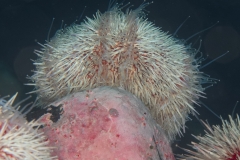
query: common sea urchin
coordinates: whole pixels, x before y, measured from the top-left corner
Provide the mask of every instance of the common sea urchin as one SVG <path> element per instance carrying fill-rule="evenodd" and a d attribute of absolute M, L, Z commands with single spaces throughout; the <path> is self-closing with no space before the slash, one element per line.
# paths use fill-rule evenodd
<path fill-rule="evenodd" d="M 104 13 L 97 12 L 93 19 L 87 18 L 87 20 L 79 25 L 75 24 L 63 30 L 59 30 L 53 38 L 43 46 L 42 51 L 35 51 L 39 57 L 35 62 L 36 70 L 31 79 L 36 89 L 34 92 L 38 94 L 40 104 L 45 104 L 53 101 L 70 93 L 93 88 L 100 86 L 106 86 L 121 87 L 137 96 L 148 106 L 153 116 L 166 132 L 170 139 L 173 139 L 177 133 L 181 134 L 181 128 L 184 128 L 189 113 L 194 111 L 194 105 L 202 94 L 203 89 L 201 85 L 209 80 L 204 77 L 198 68 L 200 60 L 195 58 L 198 51 L 193 49 L 159 29 L 146 19 L 142 10 L 146 5 L 146 3 L 134 10 L 127 10 L 125 13 L 116 5 Z"/>
<path fill-rule="evenodd" d="M 3 99 L 0 99 L 0 159 L 3 160 L 34 160 L 32 159 L 39 160 L 51 160 L 55 158 L 50 156 L 52 148 L 47 146 L 46 138 L 43 134 L 43 132 L 38 132 L 38 130 L 33 128 L 39 125 L 37 121 L 27 122 L 23 116 L 18 109 L 19 105 L 12 107 L 12 105 L 17 95 L 16 93 L 11 99 L 7 101 Z"/>
<path fill-rule="evenodd" d="M 190 154 L 182 156 L 182 160 L 186 160 L 190 159 L 195 160 L 240 160 L 240 138 L 239 140 L 240 134 L 240 121 L 238 115 L 236 119 L 237 120 L 233 120 L 231 116 L 229 116 L 229 121 L 225 120 L 222 119 L 222 126 L 217 125 L 212 127 L 207 124 L 204 123 L 207 129 L 206 134 L 203 136 L 193 136 L 199 141 L 198 143 L 192 142 L 192 149 L 193 147 L 194 151 L 183 149 Z"/>

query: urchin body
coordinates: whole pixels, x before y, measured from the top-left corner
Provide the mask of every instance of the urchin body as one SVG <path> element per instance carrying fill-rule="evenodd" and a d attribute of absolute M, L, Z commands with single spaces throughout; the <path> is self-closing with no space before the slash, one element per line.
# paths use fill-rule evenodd
<path fill-rule="evenodd" d="M 198 141 L 198 143 L 192 142 L 192 147 L 194 150 L 183 149 L 188 153 L 187 155 L 183 155 L 181 160 L 186 160 L 190 158 L 190 159 L 195 160 L 240 160 L 240 138 L 239 140 L 240 134 L 240 121 L 238 115 L 235 121 L 230 115 L 229 117 L 229 121 L 225 120 L 222 119 L 222 126 L 217 125 L 212 127 L 207 124 L 205 124 L 207 131 L 204 132 L 207 133 L 203 136 L 194 136 Z"/>
<path fill-rule="evenodd" d="M 106 86 L 121 87 L 137 96 L 149 107 L 153 116 L 165 130 L 170 139 L 174 138 L 176 134 L 181 132 L 180 129 L 184 127 L 188 114 L 194 110 L 193 105 L 198 99 L 203 90 L 201 85 L 202 81 L 206 81 L 198 69 L 198 61 L 195 59 L 196 51 L 184 45 L 181 41 L 176 39 L 165 33 L 141 16 L 143 14 L 140 6 L 138 9 L 124 13 L 116 7 L 102 14 L 99 11 L 93 19 L 88 18 L 85 22 L 79 25 L 75 24 L 63 30 L 58 31 L 51 41 L 44 45 L 43 51 L 36 51 L 40 58 L 35 62 L 36 70 L 31 79 L 36 88 L 35 92 L 37 93 L 40 100 L 39 102 L 43 104 L 49 103 L 70 93 L 93 88 L 100 86 Z"/>
<path fill-rule="evenodd" d="M 33 128 L 39 126 L 38 121 L 27 122 L 26 120 L 17 108 L 18 106 L 12 107 L 12 104 L 17 94 L 7 101 L 0 99 L 1 103 L 0 104 L 0 159 L 3 160 L 34 160 L 32 159 L 39 160 L 52 160 L 55 158 L 50 155 L 52 148 L 47 146 L 48 142 L 42 132 L 38 132 L 38 129 Z"/>

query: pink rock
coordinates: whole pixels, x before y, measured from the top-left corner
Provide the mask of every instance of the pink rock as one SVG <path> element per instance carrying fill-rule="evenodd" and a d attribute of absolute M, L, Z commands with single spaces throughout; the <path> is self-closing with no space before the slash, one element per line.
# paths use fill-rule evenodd
<path fill-rule="evenodd" d="M 159 125 L 154 121 L 149 112 L 142 102 L 130 93 L 122 89 L 107 87 L 100 87 L 90 91 L 86 91 L 73 94 L 59 100 L 50 105 L 53 106 L 60 107 L 63 111 L 59 119 L 55 122 L 51 121 L 56 116 L 49 113 L 42 116 L 40 120 L 46 125 L 42 129 L 48 137 L 52 146 L 56 147 L 53 153 L 59 157 L 59 160 L 74 160 L 78 159 L 83 160 L 163 160 L 175 160 L 168 140 Z"/>

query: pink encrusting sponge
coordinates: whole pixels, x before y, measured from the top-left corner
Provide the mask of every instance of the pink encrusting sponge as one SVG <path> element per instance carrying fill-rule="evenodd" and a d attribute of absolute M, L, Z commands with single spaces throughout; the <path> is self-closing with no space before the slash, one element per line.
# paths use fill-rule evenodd
<path fill-rule="evenodd" d="M 120 88 L 101 87 L 95 89 L 72 94 L 49 105 L 49 107 L 59 107 L 62 111 L 60 117 L 56 122 L 52 121 L 55 115 L 48 113 L 41 117 L 40 121 L 46 124 L 45 125 L 42 130 L 48 138 L 51 146 L 55 147 L 53 154 L 58 156 L 59 160 L 74 160 L 78 159 L 85 160 L 155 160 L 159 159 L 164 160 L 175 160 L 167 138 L 160 127 L 151 116 L 149 111 L 140 100 L 130 93 Z"/>

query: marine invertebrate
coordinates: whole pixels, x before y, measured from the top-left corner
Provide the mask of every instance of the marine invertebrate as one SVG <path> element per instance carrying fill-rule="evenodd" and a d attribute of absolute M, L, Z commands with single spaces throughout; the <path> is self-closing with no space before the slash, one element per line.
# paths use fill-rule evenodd
<path fill-rule="evenodd" d="M 234 120 L 230 115 L 229 117 L 229 121 L 225 120 L 222 119 L 222 126 L 217 125 L 213 126 L 212 127 L 207 124 L 203 122 L 205 125 L 207 129 L 204 136 L 193 136 L 200 142 L 192 142 L 191 146 L 194 150 L 183 149 L 189 154 L 181 156 L 182 160 L 186 159 L 201 160 L 240 160 L 240 124 L 239 116 Z"/>
<path fill-rule="evenodd" d="M 194 103 L 196 104 L 204 89 L 201 84 L 209 82 L 210 78 L 204 76 L 198 69 L 201 60 L 195 57 L 198 51 L 186 45 L 181 41 L 176 39 L 159 29 L 146 19 L 143 10 L 147 3 L 145 3 L 134 10 L 127 10 L 125 14 L 117 4 L 104 13 L 97 12 L 93 19 L 87 18 L 87 20 L 79 25 L 75 24 L 63 30 L 58 31 L 54 37 L 44 45 L 42 51 L 36 51 L 39 57 L 34 63 L 36 66 L 35 74 L 29 78 L 34 82 L 28 85 L 34 85 L 36 89 L 31 93 L 37 93 L 39 98 L 40 105 L 44 105 L 69 94 L 88 89 L 104 86 L 121 87 L 135 95 L 143 101 L 146 106 L 148 106 L 153 116 L 166 132 L 169 138 L 173 140 L 177 133 L 181 135 L 181 129 L 185 129 L 185 124 L 189 113 L 194 112 Z"/>
<path fill-rule="evenodd" d="M 24 114 L 20 113 L 18 109 L 19 105 L 13 106 L 12 105 L 17 95 L 16 93 L 14 96 L 7 101 L 3 99 L 0 100 L 0 159 L 11 160 L 30 160 L 34 159 L 39 160 L 51 160 L 55 158 L 50 155 L 52 147 L 47 146 L 48 142 L 43 134 L 43 132 L 39 132 L 37 126 L 39 126 L 38 122 L 36 121 L 27 122 L 24 117 Z"/>

